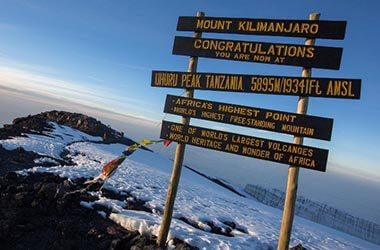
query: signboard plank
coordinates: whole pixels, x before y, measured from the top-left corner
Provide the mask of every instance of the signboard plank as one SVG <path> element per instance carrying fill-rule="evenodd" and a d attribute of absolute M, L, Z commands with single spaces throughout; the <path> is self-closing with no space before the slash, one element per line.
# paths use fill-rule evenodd
<path fill-rule="evenodd" d="M 156 87 L 182 88 L 193 89 L 210 90 L 269 94 L 282 95 L 305 96 L 350 99 L 360 99 L 361 85 L 361 79 L 327 78 L 309 78 L 281 76 L 248 75 L 234 74 L 206 73 L 195 73 L 171 71 L 152 71 L 151 86 Z"/>
<path fill-rule="evenodd" d="M 309 169 L 325 172 L 328 155 L 328 150 L 307 146 L 299 145 L 261 138 L 232 133 L 176 123 L 163 121 L 161 131 L 160 138 L 210 149 L 237 154 L 240 155 L 255 158 L 292 165 Z"/>
<path fill-rule="evenodd" d="M 191 99 L 178 96 L 167 95 L 164 112 L 189 117 L 248 127 L 300 136 L 326 140 L 330 140 L 332 131 L 333 119 L 314 116 L 304 115 L 273 110 L 231 104 L 198 99 Z"/>
<path fill-rule="evenodd" d="M 320 38 L 329 39 L 344 39 L 347 21 L 321 21 L 299 20 L 264 19 L 238 18 L 216 17 L 204 17 L 200 18 L 187 16 L 180 16 L 178 20 L 177 31 L 195 31 L 202 32 L 223 33 L 261 35 L 297 37 Z"/>
<path fill-rule="evenodd" d="M 342 48 L 315 46 L 310 46 L 290 44 L 281 44 L 258 42 L 246 41 L 198 38 L 176 36 L 173 48 L 173 54 L 191 56 L 213 58 L 240 61 L 285 65 L 300 66 L 308 68 L 322 68 L 339 70 L 342 52 Z"/>

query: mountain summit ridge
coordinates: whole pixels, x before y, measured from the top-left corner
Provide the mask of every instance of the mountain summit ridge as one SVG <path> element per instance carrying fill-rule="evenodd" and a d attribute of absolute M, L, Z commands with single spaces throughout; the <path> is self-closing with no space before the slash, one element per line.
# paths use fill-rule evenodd
<path fill-rule="evenodd" d="M 19 170 L 15 172 L 7 171 L 0 175 L 0 246 L 10 249 L 108 249 L 161 249 L 154 243 L 160 226 L 165 205 L 165 196 L 173 164 L 172 160 L 155 152 L 137 149 L 122 162 L 113 175 L 104 182 L 88 187 L 84 182 L 98 176 L 106 163 L 118 157 L 127 147 L 120 140 L 112 143 L 112 139 L 125 138 L 121 133 L 110 136 L 94 129 L 93 136 L 77 129 L 87 130 L 83 127 L 86 122 L 77 117 L 96 122 L 81 115 L 74 115 L 58 111 L 50 111 L 49 115 L 37 115 L 15 120 L 13 125 L 6 126 L 2 129 L 3 135 L 7 139 L 0 139 L 0 170 Z M 229 188 L 223 187 L 216 181 L 201 175 L 183 166 L 168 241 L 168 248 L 173 249 L 268 250 L 276 248 L 281 217 L 281 211 L 230 191 L 235 187 L 224 182 Z M 378 249 L 378 246 L 371 243 L 300 218 L 296 218 L 290 244 L 300 249 Z M 13 135 L 4 133 L 9 130 Z M 8 151 L 9 157 L 3 157 Z M 20 165 L 23 160 L 26 166 Z M 25 154 L 25 159 L 19 157 Z"/>

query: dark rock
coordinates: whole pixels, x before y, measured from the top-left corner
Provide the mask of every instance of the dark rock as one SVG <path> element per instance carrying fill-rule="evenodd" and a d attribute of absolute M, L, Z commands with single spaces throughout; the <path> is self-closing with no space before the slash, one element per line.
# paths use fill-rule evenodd
<path fill-rule="evenodd" d="M 147 250 L 152 249 L 157 250 L 162 249 L 164 249 L 157 246 L 155 237 L 152 237 L 142 236 L 136 231 L 132 232 L 128 232 L 122 239 L 117 239 L 113 241 L 112 241 L 110 249 L 115 250 L 136 249 L 140 250 L 145 249 Z"/>
<path fill-rule="evenodd" d="M 13 150 L 7 150 L 0 145 L 0 249 L 153 249 L 162 249 L 157 246 L 155 237 L 141 235 L 137 232 L 131 232 L 116 224 L 108 218 L 104 218 L 97 213 L 102 210 L 108 216 L 111 210 L 101 205 L 93 205 L 93 209 L 89 209 L 80 205 L 81 201 L 90 202 L 98 199 L 85 191 L 98 191 L 102 183 L 96 183 L 84 191 L 86 178 L 80 178 L 70 181 L 48 173 L 30 173 L 26 176 L 17 174 L 12 171 L 35 167 L 34 160 L 43 156 L 33 152 L 27 151 L 22 148 L 17 148 Z M 0 140 L 18 136 L 22 136 L 26 133 L 35 134 L 46 136 L 46 131 L 52 131 L 53 127 L 48 123 L 51 121 L 74 128 L 94 136 L 102 136 L 105 140 L 101 143 L 122 143 L 126 145 L 134 144 L 135 142 L 127 138 L 121 133 L 105 125 L 93 118 L 82 114 L 59 111 L 52 111 L 21 118 L 16 118 L 11 125 L 6 125 L 0 129 Z M 145 201 L 137 199 L 128 193 L 118 193 L 103 188 L 102 196 L 112 199 L 116 199 L 125 202 L 126 208 L 151 212 L 151 209 L 145 206 Z M 56 159 L 60 164 L 71 165 L 70 159 L 64 157 L 69 153 L 67 151 L 60 154 L 64 161 Z M 179 240 L 176 249 L 195 249 L 180 241 Z M 55 164 L 47 163 L 38 165 L 51 166 Z"/>
<path fill-rule="evenodd" d="M 34 183 L 33 186 L 34 191 L 35 190 L 39 190 L 40 189 L 42 184 L 40 183 Z"/>
<path fill-rule="evenodd" d="M 198 229 L 203 230 L 203 229 L 199 227 L 197 223 L 194 222 L 189 220 L 185 217 L 182 217 L 178 218 L 178 219 Z"/>
<path fill-rule="evenodd" d="M 94 210 L 95 208 L 95 210 L 104 212 L 107 215 L 105 216 L 109 216 L 112 212 L 112 210 L 105 206 L 99 204 L 95 204 L 91 207 L 93 207 Z"/>
<path fill-rule="evenodd" d="M 38 194 L 40 196 L 42 196 L 49 200 L 53 200 L 54 199 L 57 192 L 57 185 L 54 183 L 47 183 L 42 186 Z"/>
<path fill-rule="evenodd" d="M 0 177 L 0 185 L 7 187 L 0 192 L 0 249 L 109 249 L 162 249 L 157 246 L 155 237 L 143 236 L 136 232 L 131 232 L 126 230 L 112 221 L 104 218 L 98 214 L 98 207 L 94 205 L 94 209 L 89 209 L 80 205 L 80 201 L 95 201 L 94 197 L 85 192 L 77 192 L 84 187 L 84 178 L 74 180 L 72 184 L 67 180 L 48 173 L 32 173 L 27 176 L 9 174 L 10 178 Z M 108 190 L 105 195 L 123 200 L 129 197 L 129 194 L 118 194 Z M 176 249 L 194 249 L 183 242 L 183 248 L 176 247 Z M 98 185 L 93 188 L 99 189 Z"/>
<path fill-rule="evenodd" d="M 289 248 L 289 250 L 308 250 L 301 245 L 303 244 L 299 244 L 295 246 Z"/>
<path fill-rule="evenodd" d="M 206 221 L 206 223 L 209 227 L 210 225 L 211 231 L 209 232 L 222 235 L 230 237 L 234 237 L 233 236 L 231 233 L 231 228 L 225 228 L 224 230 L 220 227 L 216 226 L 214 223 L 210 221 Z"/>
<path fill-rule="evenodd" d="M 128 199 L 128 197 L 131 197 L 131 195 L 126 193 L 124 194 L 117 192 L 115 192 L 111 190 L 104 188 L 103 188 L 101 192 L 103 197 L 105 197 L 111 199 L 115 199 L 117 200 L 124 201 Z"/>
<path fill-rule="evenodd" d="M 11 172 L 34 167 L 36 165 L 34 161 L 36 159 L 41 158 L 41 155 L 37 154 L 33 152 L 27 151 L 21 148 L 17 148 L 13 150 L 6 150 L 0 144 L 0 176 L 5 175 Z M 68 165 L 71 163 L 61 160 L 56 160 L 62 164 Z M 47 163 L 45 164 L 38 164 L 44 166 L 50 166 L 55 165 L 51 163 Z M 9 178 L 13 178 L 17 174 L 11 173 Z"/>
<path fill-rule="evenodd" d="M 4 127 L 0 129 L 0 139 L 8 139 L 15 136 L 24 136 L 21 134 L 25 133 L 42 134 L 42 131 L 51 130 L 52 128 L 45 119 L 37 116 L 27 116 L 29 117 L 18 118 L 14 119 L 13 124 L 11 125 L 4 125 Z"/>
<path fill-rule="evenodd" d="M 36 115 L 14 119 L 13 124 L 11 125 L 4 125 L 4 127 L 0 129 L 0 140 L 7 139 L 18 136 L 27 136 L 24 134 L 35 134 L 47 136 L 46 131 L 52 131 L 53 127 L 49 123 L 49 121 L 55 122 L 61 125 L 65 125 L 79 130 L 90 135 L 104 137 L 103 143 L 119 143 L 127 145 L 131 145 L 135 143 L 132 139 L 126 138 L 122 132 L 119 132 L 91 117 L 81 114 L 62 111 L 48 111 Z M 22 148 L 18 148 L 13 150 L 6 150 L 0 144 L 0 176 L 5 174 L 10 171 L 15 171 L 30 168 L 35 166 L 34 160 L 42 156 L 32 152 L 26 151 Z M 70 158 L 65 158 L 69 152 L 65 150 L 60 154 L 61 158 L 66 160 L 54 159 L 62 165 L 72 165 Z M 46 167 L 55 165 L 56 164 L 47 162 L 39 165 L 46 166 Z M 148 148 L 142 147 L 144 149 L 149 150 Z"/>
<path fill-rule="evenodd" d="M 6 179 L 13 181 L 11 180 L 16 180 L 17 178 L 17 174 L 13 172 L 9 172 L 8 174 L 7 172 Z"/>
<path fill-rule="evenodd" d="M 94 118 L 81 114 L 62 111 L 50 111 L 38 114 L 36 117 L 50 121 L 52 121 L 62 125 L 65 125 L 79 130 L 93 136 L 98 136 L 103 137 L 106 135 L 105 143 L 114 143 L 119 142 L 127 145 L 131 145 L 136 142 L 124 137 L 122 132 L 119 132 L 103 124 L 99 121 Z"/>
<path fill-rule="evenodd" d="M 71 188 L 72 184 L 71 185 L 70 181 L 66 180 L 63 182 L 64 187 L 68 189 Z"/>
<path fill-rule="evenodd" d="M 16 153 L 22 154 L 26 152 L 22 147 L 17 147 L 19 148 L 14 149 Z"/>
<path fill-rule="evenodd" d="M 198 248 L 191 246 L 176 238 L 175 239 L 174 237 L 173 242 L 176 247 L 176 249 L 181 250 L 194 250 L 198 249 Z"/>
<path fill-rule="evenodd" d="M 13 185 L 9 185 L 6 189 L 5 191 L 8 193 L 15 193 L 17 191 L 17 187 Z"/>
<path fill-rule="evenodd" d="M 30 205 L 32 208 L 38 207 L 40 203 L 40 201 L 36 199 L 32 201 Z"/>
<path fill-rule="evenodd" d="M 229 226 L 233 229 L 237 228 L 236 227 L 236 224 L 234 222 L 228 221 L 227 221 L 223 222 L 223 223 Z"/>
<path fill-rule="evenodd" d="M 14 202 L 15 202 L 17 206 L 21 206 L 25 205 L 30 204 L 33 198 L 28 192 L 19 192 L 21 193 L 16 193 L 14 196 Z"/>
<path fill-rule="evenodd" d="M 241 227 L 234 222 L 230 221 L 224 221 L 226 222 L 222 222 L 227 225 L 231 228 L 247 234 L 248 233 L 247 230 Z"/>

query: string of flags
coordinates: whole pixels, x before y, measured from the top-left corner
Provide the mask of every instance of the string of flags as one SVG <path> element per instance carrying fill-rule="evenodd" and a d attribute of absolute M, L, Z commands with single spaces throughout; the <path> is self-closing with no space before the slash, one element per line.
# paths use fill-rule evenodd
<path fill-rule="evenodd" d="M 84 184 L 91 184 L 95 183 L 99 180 L 103 180 L 104 181 L 113 175 L 116 171 L 119 166 L 123 163 L 126 158 L 126 157 L 130 155 L 140 147 L 154 144 L 163 142 L 163 146 L 168 147 L 172 141 L 168 140 L 154 140 L 144 139 L 134 144 L 126 147 L 126 150 L 123 151 L 121 155 L 117 157 L 103 165 L 102 170 L 102 171 L 98 176 L 91 180 L 86 181 Z"/>

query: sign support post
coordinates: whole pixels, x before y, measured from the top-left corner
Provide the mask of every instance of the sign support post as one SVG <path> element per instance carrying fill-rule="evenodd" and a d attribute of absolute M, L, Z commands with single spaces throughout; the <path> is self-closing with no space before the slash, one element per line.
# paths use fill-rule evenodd
<path fill-rule="evenodd" d="M 289 246 L 290 239 L 294 215 L 296 199 L 298 185 L 299 167 L 294 166 L 290 165 L 288 171 L 288 179 L 284 207 L 282 220 L 280 233 L 278 245 L 278 250 L 287 250 Z M 300 96 L 298 101 L 297 112 L 299 114 L 305 114 L 307 113 L 309 98 Z M 306 78 L 311 77 L 311 68 L 303 68 L 302 73 L 302 77 Z M 309 20 L 314 21 L 319 19 L 321 13 L 313 13 L 309 15 Z M 295 136 L 292 143 L 303 145 L 303 137 Z M 305 44 L 309 46 L 314 46 L 315 42 L 315 39 L 306 39 Z"/>
<path fill-rule="evenodd" d="M 157 243 L 160 246 L 165 246 L 170 227 L 174 206 L 176 196 L 181 173 L 185 149 L 185 143 L 177 143 L 175 155 L 171 177 L 169 182 L 164 211 L 163 217 L 158 236 Z M 188 72 L 194 73 L 197 69 L 198 57 L 190 57 L 189 62 L 188 68 Z M 194 93 L 194 89 L 186 89 L 185 97 L 189 98 L 193 98 Z M 190 117 L 184 117 L 183 115 L 181 122 L 184 125 L 189 125 L 190 121 Z M 200 38 L 202 33 L 200 32 L 195 32 L 193 36 L 195 38 Z M 203 17 L 204 13 L 200 11 L 197 12 L 197 17 Z"/>

